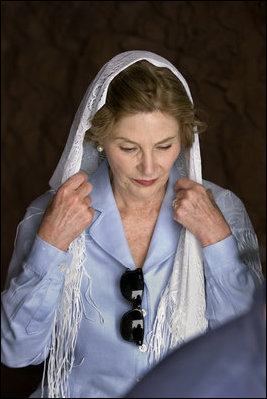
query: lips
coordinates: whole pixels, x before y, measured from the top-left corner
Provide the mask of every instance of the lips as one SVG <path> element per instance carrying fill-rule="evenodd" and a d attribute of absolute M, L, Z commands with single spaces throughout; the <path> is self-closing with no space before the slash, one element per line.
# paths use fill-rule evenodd
<path fill-rule="evenodd" d="M 134 179 L 134 181 L 141 185 L 145 186 L 149 186 L 153 185 L 156 181 L 158 179 L 148 180 L 142 180 Z"/>

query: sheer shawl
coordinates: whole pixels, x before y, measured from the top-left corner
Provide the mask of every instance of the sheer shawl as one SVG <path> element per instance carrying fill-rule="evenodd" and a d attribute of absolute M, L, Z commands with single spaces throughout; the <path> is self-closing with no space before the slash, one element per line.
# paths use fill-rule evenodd
<path fill-rule="evenodd" d="M 174 348 L 181 343 L 206 330 L 208 324 L 204 314 L 206 309 L 202 255 L 200 245 L 196 238 L 187 230 L 182 228 L 172 273 L 166 288 L 161 297 L 153 329 L 150 333 L 148 349 L 150 363 L 157 361 L 170 349 Z M 132 64 L 140 60 L 146 60 L 158 67 L 168 67 L 182 83 L 192 103 L 191 93 L 185 80 L 178 70 L 167 60 L 153 53 L 145 51 L 127 51 L 116 56 L 103 66 L 87 90 L 77 111 L 71 127 L 68 139 L 60 160 L 50 181 L 51 188 L 57 190 L 60 185 L 81 169 L 91 175 L 99 165 L 99 158 L 98 153 L 90 142 L 83 141 L 85 133 L 90 127 L 90 121 L 97 110 L 101 108 L 105 101 L 109 84 L 116 75 Z M 86 256 L 85 249 L 85 238 L 83 233 L 72 242 L 69 248 L 73 255 L 73 260 L 67 273 L 55 314 L 49 361 L 47 370 L 48 390 L 48 397 L 70 397 L 68 378 L 73 366 L 74 354 L 78 331 L 82 315 L 82 307 L 80 291 L 81 280 L 85 272 L 83 263 Z M 186 176 L 198 183 L 202 183 L 200 150 L 197 131 L 195 131 L 193 145 L 189 150 L 181 151 L 176 163 L 181 175 Z"/>

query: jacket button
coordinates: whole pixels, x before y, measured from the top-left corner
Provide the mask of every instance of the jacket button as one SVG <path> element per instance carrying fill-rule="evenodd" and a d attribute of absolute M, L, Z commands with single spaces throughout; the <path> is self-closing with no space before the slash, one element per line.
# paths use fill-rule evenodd
<path fill-rule="evenodd" d="M 146 352 L 147 350 L 147 345 L 143 344 L 144 345 L 139 346 L 139 351 L 142 352 Z"/>
<path fill-rule="evenodd" d="M 62 271 L 65 270 L 66 266 L 66 263 L 63 263 L 59 265 L 59 269 Z"/>

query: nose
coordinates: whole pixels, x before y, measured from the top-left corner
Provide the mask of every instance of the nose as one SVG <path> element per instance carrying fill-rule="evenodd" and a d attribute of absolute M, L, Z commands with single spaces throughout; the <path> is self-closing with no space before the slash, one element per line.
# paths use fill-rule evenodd
<path fill-rule="evenodd" d="M 139 172 L 142 173 L 143 177 L 155 177 L 155 174 L 157 166 L 155 156 L 152 151 L 143 151 L 141 155 L 140 154 L 140 159 L 139 163 L 137 167 Z"/>

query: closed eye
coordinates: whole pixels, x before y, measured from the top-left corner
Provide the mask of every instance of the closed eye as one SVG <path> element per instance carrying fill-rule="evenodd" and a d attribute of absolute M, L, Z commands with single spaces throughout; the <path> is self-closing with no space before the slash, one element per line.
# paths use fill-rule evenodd
<path fill-rule="evenodd" d="M 122 146 L 118 147 L 123 151 L 127 152 L 131 152 L 135 150 L 137 148 L 133 147 L 120 147 Z"/>
<path fill-rule="evenodd" d="M 171 148 L 172 145 L 170 143 L 169 145 L 156 147 L 161 150 L 166 150 L 170 148 Z"/>
<path fill-rule="evenodd" d="M 119 148 L 123 151 L 128 152 L 132 152 L 136 150 L 136 147 L 124 147 L 120 146 Z M 167 150 L 171 148 L 173 146 L 170 144 L 168 145 L 163 145 L 156 147 L 157 149 L 162 150 Z"/>

